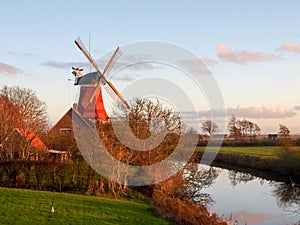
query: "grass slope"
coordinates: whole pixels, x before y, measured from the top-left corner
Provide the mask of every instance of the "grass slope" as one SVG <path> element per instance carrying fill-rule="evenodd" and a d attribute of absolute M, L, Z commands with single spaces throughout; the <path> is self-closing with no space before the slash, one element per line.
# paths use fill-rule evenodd
<path fill-rule="evenodd" d="M 140 203 L 123 200 L 72 194 L 28 190 L 18 189 L 0 188 L 0 224 L 70 224 L 144 224 L 169 224 L 168 222 L 155 216 L 151 211 L 149 206 L 145 203 Z M 51 213 L 52 202 L 55 209 L 55 213 Z"/>
<path fill-rule="evenodd" d="M 245 155 L 258 157 L 265 158 L 277 158 L 281 150 L 282 152 L 283 148 L 284 147 L 278 146 L 268 146 L 248 147 L 234 147 L 222 146 L 219 152 L 221 153 L 232 154 Z M 211 150 L 208 147 L 207 149 L 204 147 L 198 147 L 198 151 L 199 150 L 203 152 L 204 150 L 209 151 Z M 300 153 L 300 147 L 298 146 L 297 147 L 293 147 L 291 148 L 295 151 L 299 151 Z"/>

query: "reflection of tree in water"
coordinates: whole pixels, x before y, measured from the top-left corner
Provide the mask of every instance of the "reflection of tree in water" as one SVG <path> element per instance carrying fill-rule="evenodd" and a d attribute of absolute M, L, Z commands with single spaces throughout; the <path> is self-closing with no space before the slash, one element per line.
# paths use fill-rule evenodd
<path fill-rule="evenodd" d="M 202 193 L 202 189 L 211 186 L 219 175 L 221 171 L 221 170 L 218 169 L 213 167 L 198 167 L 197 164 L 192 164 L 193 169 L 189 168 L 189 185 L 187 190 L 190 195 L 189 197 L 199 204 L 211 204 L 213 201 L 209 193 Z"/>
<path fill-rule="evenodd" d="M 237 184 L 242 183 L 240 182 L 246 183 L 254 179 L 255 179 L 255 177 L 248 173 L 238 172 L 239 171 L 230 170 L 229 173 L 228 177 L 230 181 L 232 186 L 236 186 Z"/>
<path fill-rule="evenodd" d="M 291 180 L 291 183 L 278 183 L 274 184 L 275 189 L 274 189 L 273 193 L 274 193 L 277 199 L 277 202 L 278 206 L 291 213 L 294 215 L 300 215 L 300 186 L 295 184 Z M 300 220 L 295 224 L 300 225 Z"/>

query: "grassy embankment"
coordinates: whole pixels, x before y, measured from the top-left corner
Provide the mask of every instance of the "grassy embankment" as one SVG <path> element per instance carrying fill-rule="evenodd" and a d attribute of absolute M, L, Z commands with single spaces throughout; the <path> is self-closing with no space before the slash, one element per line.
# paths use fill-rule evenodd
<path fill-rule="evenodd" d="M 284 150 L 282 146 L 268 146 L 248 147 L 234 147 L 222 146 L 219 152 L 219 153 L 228 154 L 257 157 L 267 159 L 277 159 L 280 155 L 280 153 Z M 213 151 L 208 148 L 204 147 L 199 147 L 197 148 L 200 152 L 209 151 Z M 291 149 L 299 154 L 300 154 L 300 146 L 293 146 L 295 147 L 291 147 Z"/>
<path fill-rule="evenodd" d="M 74 224 L 156 224 L 169 224 L 169 222 L 155 216 L 152 212 L 149 205 L 143 202 L 135 202 L 126 200 L 114 199 L 74 194 L 61 193 L 5 188 L 0 188 L 0 224 Z M 55 212 L 51 214 L 52 202 L 54 207 Z"/>
<path fill-rule="evenodd" d="M 221 163 L 223 168 L 234 169 L 240 171 L 245 171 L 246 168 L 250 168 L 256 170 L 268 172 L 278 174 L 275 179 L 284 180 L 290 180 L 291 178 L 298 183 L 300 183 L 300 178 L 299 174 L 300 166 L 300 146 L 287 147 L 279 146 L 270 146 L 248 147 L 227 147 L 223 146 L 220 150 L 214 160 L 213 165 L 217 165 Z M 202 156 L 202 152 L 208 153 L 214 150 L 206 149 L 203 147 L 199 147 L 197 156 L 195 158 L 199 160 Z"/>

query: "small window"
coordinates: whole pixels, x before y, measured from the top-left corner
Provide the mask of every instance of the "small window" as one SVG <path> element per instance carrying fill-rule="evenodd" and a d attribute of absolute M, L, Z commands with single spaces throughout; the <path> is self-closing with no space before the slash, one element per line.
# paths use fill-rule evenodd
<path fill-rule="evenodd" d="M 60 128 L 60 135 L 67 136 L 71 135 L 72 130 L 70 129 L 72 128 Z"/>

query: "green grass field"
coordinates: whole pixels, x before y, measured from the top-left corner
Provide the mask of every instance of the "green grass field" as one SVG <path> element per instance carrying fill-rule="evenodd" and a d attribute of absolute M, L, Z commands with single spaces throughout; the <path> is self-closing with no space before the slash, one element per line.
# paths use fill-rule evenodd
<path fill-rule="evenodd" d="M 246 155 L 259 157 L 266 158 L 277 158 L 280 152 L 281 150 L 282 152 L 283 147 L 279 146 L 268 146 L 248 147 L 234 147 L 222 146 L 219 152 L 222 153 L 233 154 Z M 293 147 L 291 148 L 295 151 L 298 151 L 300 154 L 300 147 L 298 146 L 297 147 Z M 203 151 L 205 150 L 205 147 L 198 147 L 198 150 Z M 210 151 L 209 147 L 206 151 Z"/>
<path fill-rule="evenodd" d="M 142 224 L 171 224 L 166 221 L 155 216 L 152 212 L 148 204 L 141 202 L 136 202 L 125 200 L 121 200 L 90 196 L 62 193 L 26 190 L 20 189 L 0 188 L 0 224 L 40 224 L 98 224 Z M 52 202 L 56 212 L 51 213 Z"/>

